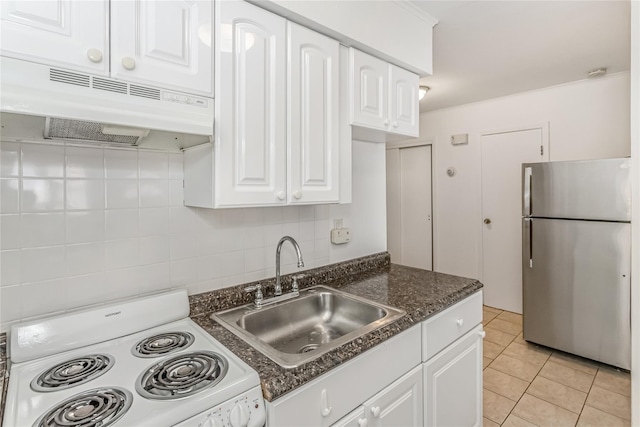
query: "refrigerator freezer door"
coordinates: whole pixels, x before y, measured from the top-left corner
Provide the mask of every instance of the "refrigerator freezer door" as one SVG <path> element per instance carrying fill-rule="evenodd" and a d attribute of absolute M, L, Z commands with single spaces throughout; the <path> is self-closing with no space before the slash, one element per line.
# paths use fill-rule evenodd
<path fill-rule="evenodd" d="M 606 159 L 600 160 L 523 164 L 523 216 L 558 218 L 587 219 L 615 221 L 630 221 L 630 197 L 629 159 Z"/>
<path fill-rule="evenodd" d="M 523 336 L 526 340 L 630 370 L 630 223 L 525 218 L 523 226 Z"/>

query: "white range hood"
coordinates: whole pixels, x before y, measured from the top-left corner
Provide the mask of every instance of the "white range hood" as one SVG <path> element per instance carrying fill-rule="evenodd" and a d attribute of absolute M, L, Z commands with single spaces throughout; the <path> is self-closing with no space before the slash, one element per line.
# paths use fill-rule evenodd
<path fill-rule="evenodd" d="M 69 140 L 77 142 L 95 142 L 108 144 L 141 146 L 147 135 L 164 141 L 171 145 L 157 148 L 185 148 L 211 141 L 214 127 L 214 99 L 151 87 L 6 57 L 0 57 L 0 109 L 2 113 L 3 139 L 12 135 L 31 134 L 32 138 L 39 135 L 41 139 Z M 36 126 L 42 130 L 23 129 L 24 125 Z"/>

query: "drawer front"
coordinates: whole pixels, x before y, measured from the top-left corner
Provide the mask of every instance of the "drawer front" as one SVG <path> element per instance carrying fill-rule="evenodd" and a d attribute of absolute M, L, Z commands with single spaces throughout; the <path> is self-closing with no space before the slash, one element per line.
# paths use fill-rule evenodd
<path fill-rule="evenodd" d="M 482 322 L 482 292 L 477 292 L 451 307 L 422 323 L 422 360 L 427 361 L 447 346 L 469 331 L 478 324 Z"/>
<path fill-rule="evenodd" d="M 380 344 L 341 366 L 336 368 L 307 384 L 272 402 L 267 402 L 267 427 L 323 427 L 330 426 L 355 409 L 366 400 L 420 363 L 420 325 L 416 326 Z"/>

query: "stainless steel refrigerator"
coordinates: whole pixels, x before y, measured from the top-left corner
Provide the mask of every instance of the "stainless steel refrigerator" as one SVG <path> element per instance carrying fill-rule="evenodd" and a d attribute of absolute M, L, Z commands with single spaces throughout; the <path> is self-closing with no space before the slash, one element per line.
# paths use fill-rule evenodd
<path fill-rule="evenodd" d="M 604 159 L 598 160 L 523 164 L 523 338 L 528 341 L 630 370 L 630 315 L 631 215 L 629 159 Z"/>

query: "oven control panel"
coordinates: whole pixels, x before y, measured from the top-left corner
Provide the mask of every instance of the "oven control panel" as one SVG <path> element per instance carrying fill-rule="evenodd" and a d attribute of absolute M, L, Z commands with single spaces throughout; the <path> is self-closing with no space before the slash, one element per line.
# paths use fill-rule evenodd
<path fill-rule="evenodd" d="M 192 417 L 175 425 L 174 427 L 264 427 L 266 420 L 266 414 L 265 405 L 260 387 L 258 386 L 243 394 L 227 401 L 209 410 Z"/>

